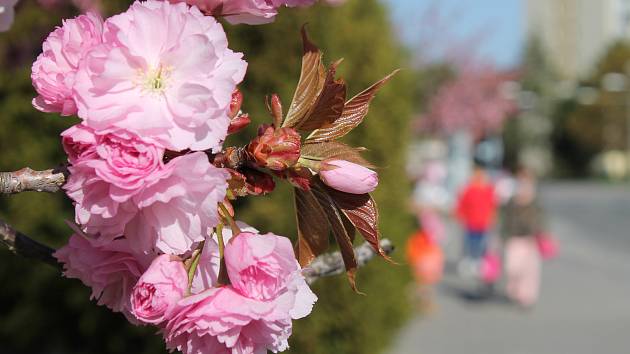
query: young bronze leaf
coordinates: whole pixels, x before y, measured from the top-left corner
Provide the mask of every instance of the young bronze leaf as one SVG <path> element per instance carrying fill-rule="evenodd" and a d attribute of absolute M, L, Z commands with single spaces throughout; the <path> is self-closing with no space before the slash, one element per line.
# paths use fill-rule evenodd
<path fill-rule="evenodd" d="M 351 221 L 342 212 L 342 221 L 348 235 L 351 241 L 354 242 L 355 239 L 356 229 Z"/>
<path fill-rule="evenodd" d="M 292 128 L 300 124 L 307 115 L 312 109 L 323 89 L 326 77 L 325 68 L 322 62 L 322 54 L 316 46 L 312 44 L 308 38 L 305 28 L 303 26 L 302 31 L 302 35 L 304 47 L 304 52 L 302 60 L 302 65 L 300 77 L 294 95 L 284 122 L 282 127 L 288 127 Z"/>
<path fill-rule="evenodd" d="M 345 135 L 360 124 L 368 113 L 370 103 L 375 96 L 378 90 L 398 72 L 398 69 L 352 98 L 345 104 L 343 112 L 339 118 L 334 122 L 332 126 L 315 130 L 306 140 L 308 142 L 314 142 L 331 141 L 339 138 Z"/>
<path fill-rule="evenodd" d="M 358 230 L 364 238 L 373 248 L 378 254 L 388 259 L 388 257 L 380 246 L 380 232 L 378 226 L 379 216 L 376 204 L 372 197 L 368 194 L 352 194 L 338 191 L 325 186 L 324 187 L 336 205 Z"/>
<path fill-rule="evenodd" d="M 329 245 L 328 237 L 330 229 L 326 214 L 315 197 L 310 192 L 295 188 L 295 200 L 298 234 L 297 254 L 300 265 L 304 267 L 311 263 L 314 258 L 326 251 Z"/>
<path fill-rule="evenodd" d="M 301 151 L 302 155 L 317 158 L 322 160 L 329 159 L 337 159 L 344 160 L 364 166 L 368 168 L 375 168 L 372 164 L 361 156 L 360 152 L 364 149 L 360 148 L 354 148 L 340 142 L 334 141 L 324 141 L 326 142 L 312 143 L 307 143 L 303 145 Z"/>
<path fill-rule="evenodd" d="M 353 247 L 352 241 L 344 226 L 343 220 L 343 216 L 340 211 L 335 205 L 333 200 L 321 184 L 316 184 L 312 190 L 315 197 L 316 197 L 326 214 L 336 240 L 339 246 L 343 261 L 345 266 L 348 279 L 353 290 L 357 291 L 355 280 L 355 274 L 358 266 Z"/>
<path fill-rule="evenodd" d="M 335 76 L 337 64 L 335 62 L 328 70 L 323 88 L 316 103 L 310 113 L 294 128 L 300 131 L 310 131 L 324 127 L 328 127 L 340 117 L 343 111 L 346 97 L 346 83 L 342 80 L 335 80 Z"/>

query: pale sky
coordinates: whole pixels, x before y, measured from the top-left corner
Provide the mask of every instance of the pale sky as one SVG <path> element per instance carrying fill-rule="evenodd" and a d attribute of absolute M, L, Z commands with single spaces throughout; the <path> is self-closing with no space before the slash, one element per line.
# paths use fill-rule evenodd
<path fill-rule="evenodd" d="M 509 67 L 518 63 L 525 36 L 524 15 L 525 6 L 522 2 L 527 0 L 382 0 L 390 4 L 393 17 L 405 42 L 413 46 L 419 44 L 418 35 L 419 31 L 432 36 L 432 25 L 421 23 L 423 15 L 428 13 L 430 7 L 435 6 L 446 20 L 442 20 L 441 26 L 446 27 L 451 36 L 468 39 L 477 34 L 482 34 L 483 42 L 480 54 L 502 67 Z M 446 32 L 437 28 L 435 32 Z"/>

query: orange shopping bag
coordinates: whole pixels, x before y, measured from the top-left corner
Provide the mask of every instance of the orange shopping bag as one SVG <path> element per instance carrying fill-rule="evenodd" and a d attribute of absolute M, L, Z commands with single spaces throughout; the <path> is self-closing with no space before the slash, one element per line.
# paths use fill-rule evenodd
<path fill-rule="evenodd" d="M 444 261 L 444 255 L 439 245 L 432 241 L 425 232 L 419 230 L 408 239 L 407 246 L 407 259 L 412 268 L 417 281 L 426 284 L 436 284 L 441 278 L 443 273 Z"/>

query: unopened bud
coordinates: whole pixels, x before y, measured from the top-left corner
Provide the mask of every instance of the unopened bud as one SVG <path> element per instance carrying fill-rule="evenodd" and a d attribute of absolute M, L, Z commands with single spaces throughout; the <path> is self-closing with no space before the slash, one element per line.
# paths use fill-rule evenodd
<path fill-rule="evenodd" d="M 321 180 L 327 185 L 337 190 L 348 193 L 355 194 L 363 194 L 372 192 L 378 186 L 378 177 L 377 173 L 363 166 L 343 160 L 328 160 L 323 163 L 319 172 Z"/>
<path fill-rule="evenodd" d="M 243 100 L 243 95 L 239 89 L 235 89 L 232 94 L 232 97 L 230 103 L 228 115 L 231 119 L 236 117 L 241 109 L 242 104 Z"/>
<path fill-rule="evenodd" d="M 275 127 L 278 128 L 281 126 L 283 118 L 282 104 L 280 98 L 277 94 L 273 94 L 270 99 L 269 105 L 269 109 L 271 114 L 273 118 L 273 122 Z"/>
<path fill-rule="evenodd" d="M 228 134 L 233 134 L 238 132 L 242 130 L 251 123 L 251 119 L 250 119 L 248 114 L 241 114 L 231 119 L 230 124 L 228 128 Z"/>
<path fill-rule="evenodd" d="M 296 164 L 300 156 L 301 142 L 301 137 L 299 133 L 291 128 L 282 128 L 276 129 L 272 126 L 264 125 L 259 128 L 259 135 L 248 146 L 248 152 L 252 155 L 259 166 L 268 168 L 272 170 L 281 171 L 286 169 Z"/>

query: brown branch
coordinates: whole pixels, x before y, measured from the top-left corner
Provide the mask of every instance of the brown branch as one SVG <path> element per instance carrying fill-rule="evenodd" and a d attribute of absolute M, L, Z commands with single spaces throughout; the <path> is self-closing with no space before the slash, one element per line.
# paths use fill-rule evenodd
<path fill-rule="evenodd" d="M 246 147 L 228 147 L 221 152 L 217 154 L 209 154 L 209 158 L 215 166 L 224 168 L 228 168 L 236 170 L 240 169 L 244 167 L 257 167 L 252 157 L 248 152 Z"/>
<path fill-rule="evenodd" d="M 319 278 L 341 274 L 345 272 L 345 267 L 341 253 L 337 251 L 318 256 L 309 266 L 303 269 L 303 274 L 310 285 Z M 373 248 L 369 243 L 366 242 L 354 249 L 354 250 L 358 266 L 363 267 L 377 255 Z M 394 251 L 394 247 L 390 240 L 386 239 L 380 240 L 380 245 L 384 252 L 388 255 Z"/>
<path fill-rule="evenodd" d="M 61 187 L 66 181 L 68 174 L 67 168 L 64 166 L 58 168 L 41 171 L 35 171 L 28 167 L 12 172 L 0 172 L 0 194 L 13 194 L 27 191 L 48 192 L 53 193 L 59 191 Z"/>
<path fill-rule="evenodd" d="M 7 247 L 14 254 L 43 262 L 61 270 L 62 267 L 53 256 L 55 250 L 30 238 L 16 230 L 0 219 L 0 243 Z M 321 255 L 314 260 L 308 267 L 304 268 L 303 274 L 310 285 L 319 278 L 341 274 L 346 270 L 340 252 L 333 252 Z M 357 261 L 359 267 L 364 266 L 377 255 L 371 246 L 367 242 L 355 248 L 355 253 Z M 389 255 L 394 251 L 394 247 L 388 239 L 382 239 L 380 244 L 385 253 Z"/>
<path fill-rule="evenodd" d="M 69 172 L 66 165 L 62 165 L 58 168 L 39 171 L 26 167 L 14 172 L 0 172 L 0 195 L 5 194 L 14 194 L 28 191 L 45 192 L 53 193 L 58 192 L 61 188 L 68 180 Z M 252 158 L 247 152 L 245 147 L 228 147 L 222 152 L 217 154 L 207 153 L 212 163 L 218 167 L 237 169 L 248 166 L 255 167 L 255 164 Z M 166 161 L 175 157 L 182 155 L 184 153 L 168 151 L 164 157 Z"/>
<path fill-rule="evenodd" d="M 41 261 L 54 267 L 61 270 L 61 266 L 53 256 L 55 250 L 30 238 L 16 230 L 8 224 L 1 220 L 0 221 L 0 243 L 7 247 L 12 253 L 31 259 Z"/>

